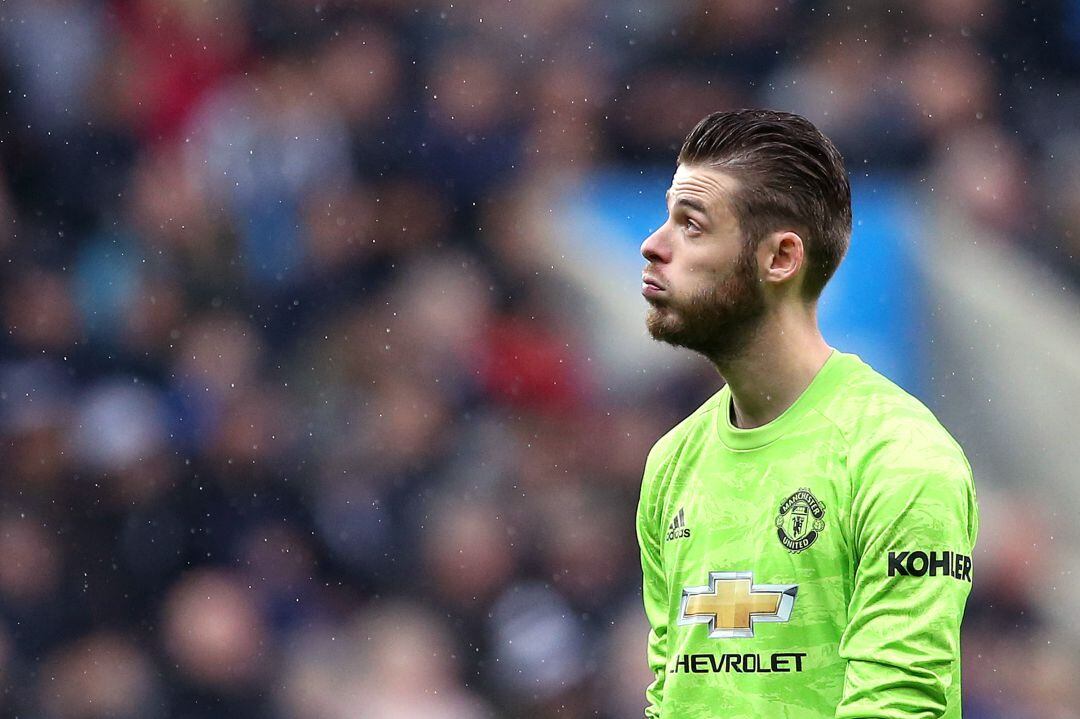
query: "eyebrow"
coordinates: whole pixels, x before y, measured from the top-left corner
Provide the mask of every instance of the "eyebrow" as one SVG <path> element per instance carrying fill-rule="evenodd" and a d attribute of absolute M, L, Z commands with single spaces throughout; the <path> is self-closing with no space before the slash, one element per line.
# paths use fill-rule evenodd
<path fill-rule="evenodd" d="M 704 215 L 708 215 L 705 205 L 697 199 L 683 197 L 676 201 L 676 205 L 682 205 L 698 212 Z M 669 189 L 665 194 L 665 198 L 669 200 L 673 192 Z"/>

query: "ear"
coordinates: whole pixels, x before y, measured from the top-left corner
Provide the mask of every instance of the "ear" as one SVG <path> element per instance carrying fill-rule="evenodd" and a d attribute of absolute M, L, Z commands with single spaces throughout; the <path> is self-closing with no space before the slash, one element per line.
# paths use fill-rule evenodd
<path fill-rule="evenodd" d="M 805 247 L 801 236 L 791 230 L 769 234 L 760 244 L 758 250 L 758 258 L 763 281 L 779 285 L 793 282 L 805 262 Z"/>

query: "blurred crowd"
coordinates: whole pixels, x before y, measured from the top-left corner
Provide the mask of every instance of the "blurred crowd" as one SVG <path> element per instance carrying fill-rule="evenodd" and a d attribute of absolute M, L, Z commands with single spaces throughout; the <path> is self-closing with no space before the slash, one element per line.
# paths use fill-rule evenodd
<path fill-rule="evenodd" d="M 45 719 L 267 717 L 315 718 L 640 717 L 647 672 L 633 516 L 643 461 L 652 442 L 718 387 L 716 375 L 698 363 L 630 392 L 610 389 L 583 336 L 581 295 L 543 251 L 558 190 L 604 167 L 669 168 L 688 128 L 711 110 L 767 105 L 805 113 L 839 144 L 854 178 L 894 175 L 911 182 L 913 197 L 945 198 L 996 242 L 1013 243 L 1080 282 L 1080 126 L 1080 8 L 1076 3 L 927 0 L 908 2 L 517 0 L 8 0 L 0 4 L 0 445 L 0 715 Z M 1020 552 L 1001 551 L 980 572 L 965 628 L 966 716 L 981 719 L 1077 717 L 1078 643 L 1039 614 L 1039 576 Z M 1042 518 L 988 492 L 983 534 L 1023 538 Z"/>

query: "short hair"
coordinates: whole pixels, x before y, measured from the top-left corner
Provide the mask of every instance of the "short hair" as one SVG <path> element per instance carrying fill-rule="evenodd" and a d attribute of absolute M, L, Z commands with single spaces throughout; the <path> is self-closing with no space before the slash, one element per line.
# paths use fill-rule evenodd
<path fill-rule="evenodd" d="M 768 233 L 788 228 L 798 229 L 804 239 L 807 261 L 803 289 L 804 299 L 816 300 L 840 263 L 849 246 L 852 221 L 850 185 L 840 153 L 829 139 L 808 120 L 796 114 L 771 110 L 745 109 L 711 114 L 698 123 L 688 135 L 679 153 L 678 163 L 689 165 L 707 165 L 731 175 L 740 185 L 731 199 L 732 210 L 746 241 L 755 245 Z"/>

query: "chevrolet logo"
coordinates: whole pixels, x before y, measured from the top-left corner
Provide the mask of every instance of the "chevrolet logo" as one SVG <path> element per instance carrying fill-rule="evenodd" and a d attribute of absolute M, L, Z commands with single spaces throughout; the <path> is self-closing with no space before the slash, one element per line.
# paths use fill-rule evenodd
<path fill-rule="evenodd" d="M 709 624 L 709 638 L 723 638 L 754 637 L 753 624 L 760 622 L 785 622 L 789 620 L 797 592 L 797 585 L 754 585 L 752 572 L 709 572 L 709 585 L 697 587 L 688 587 L 683 590 L 679 625 Z"/>

